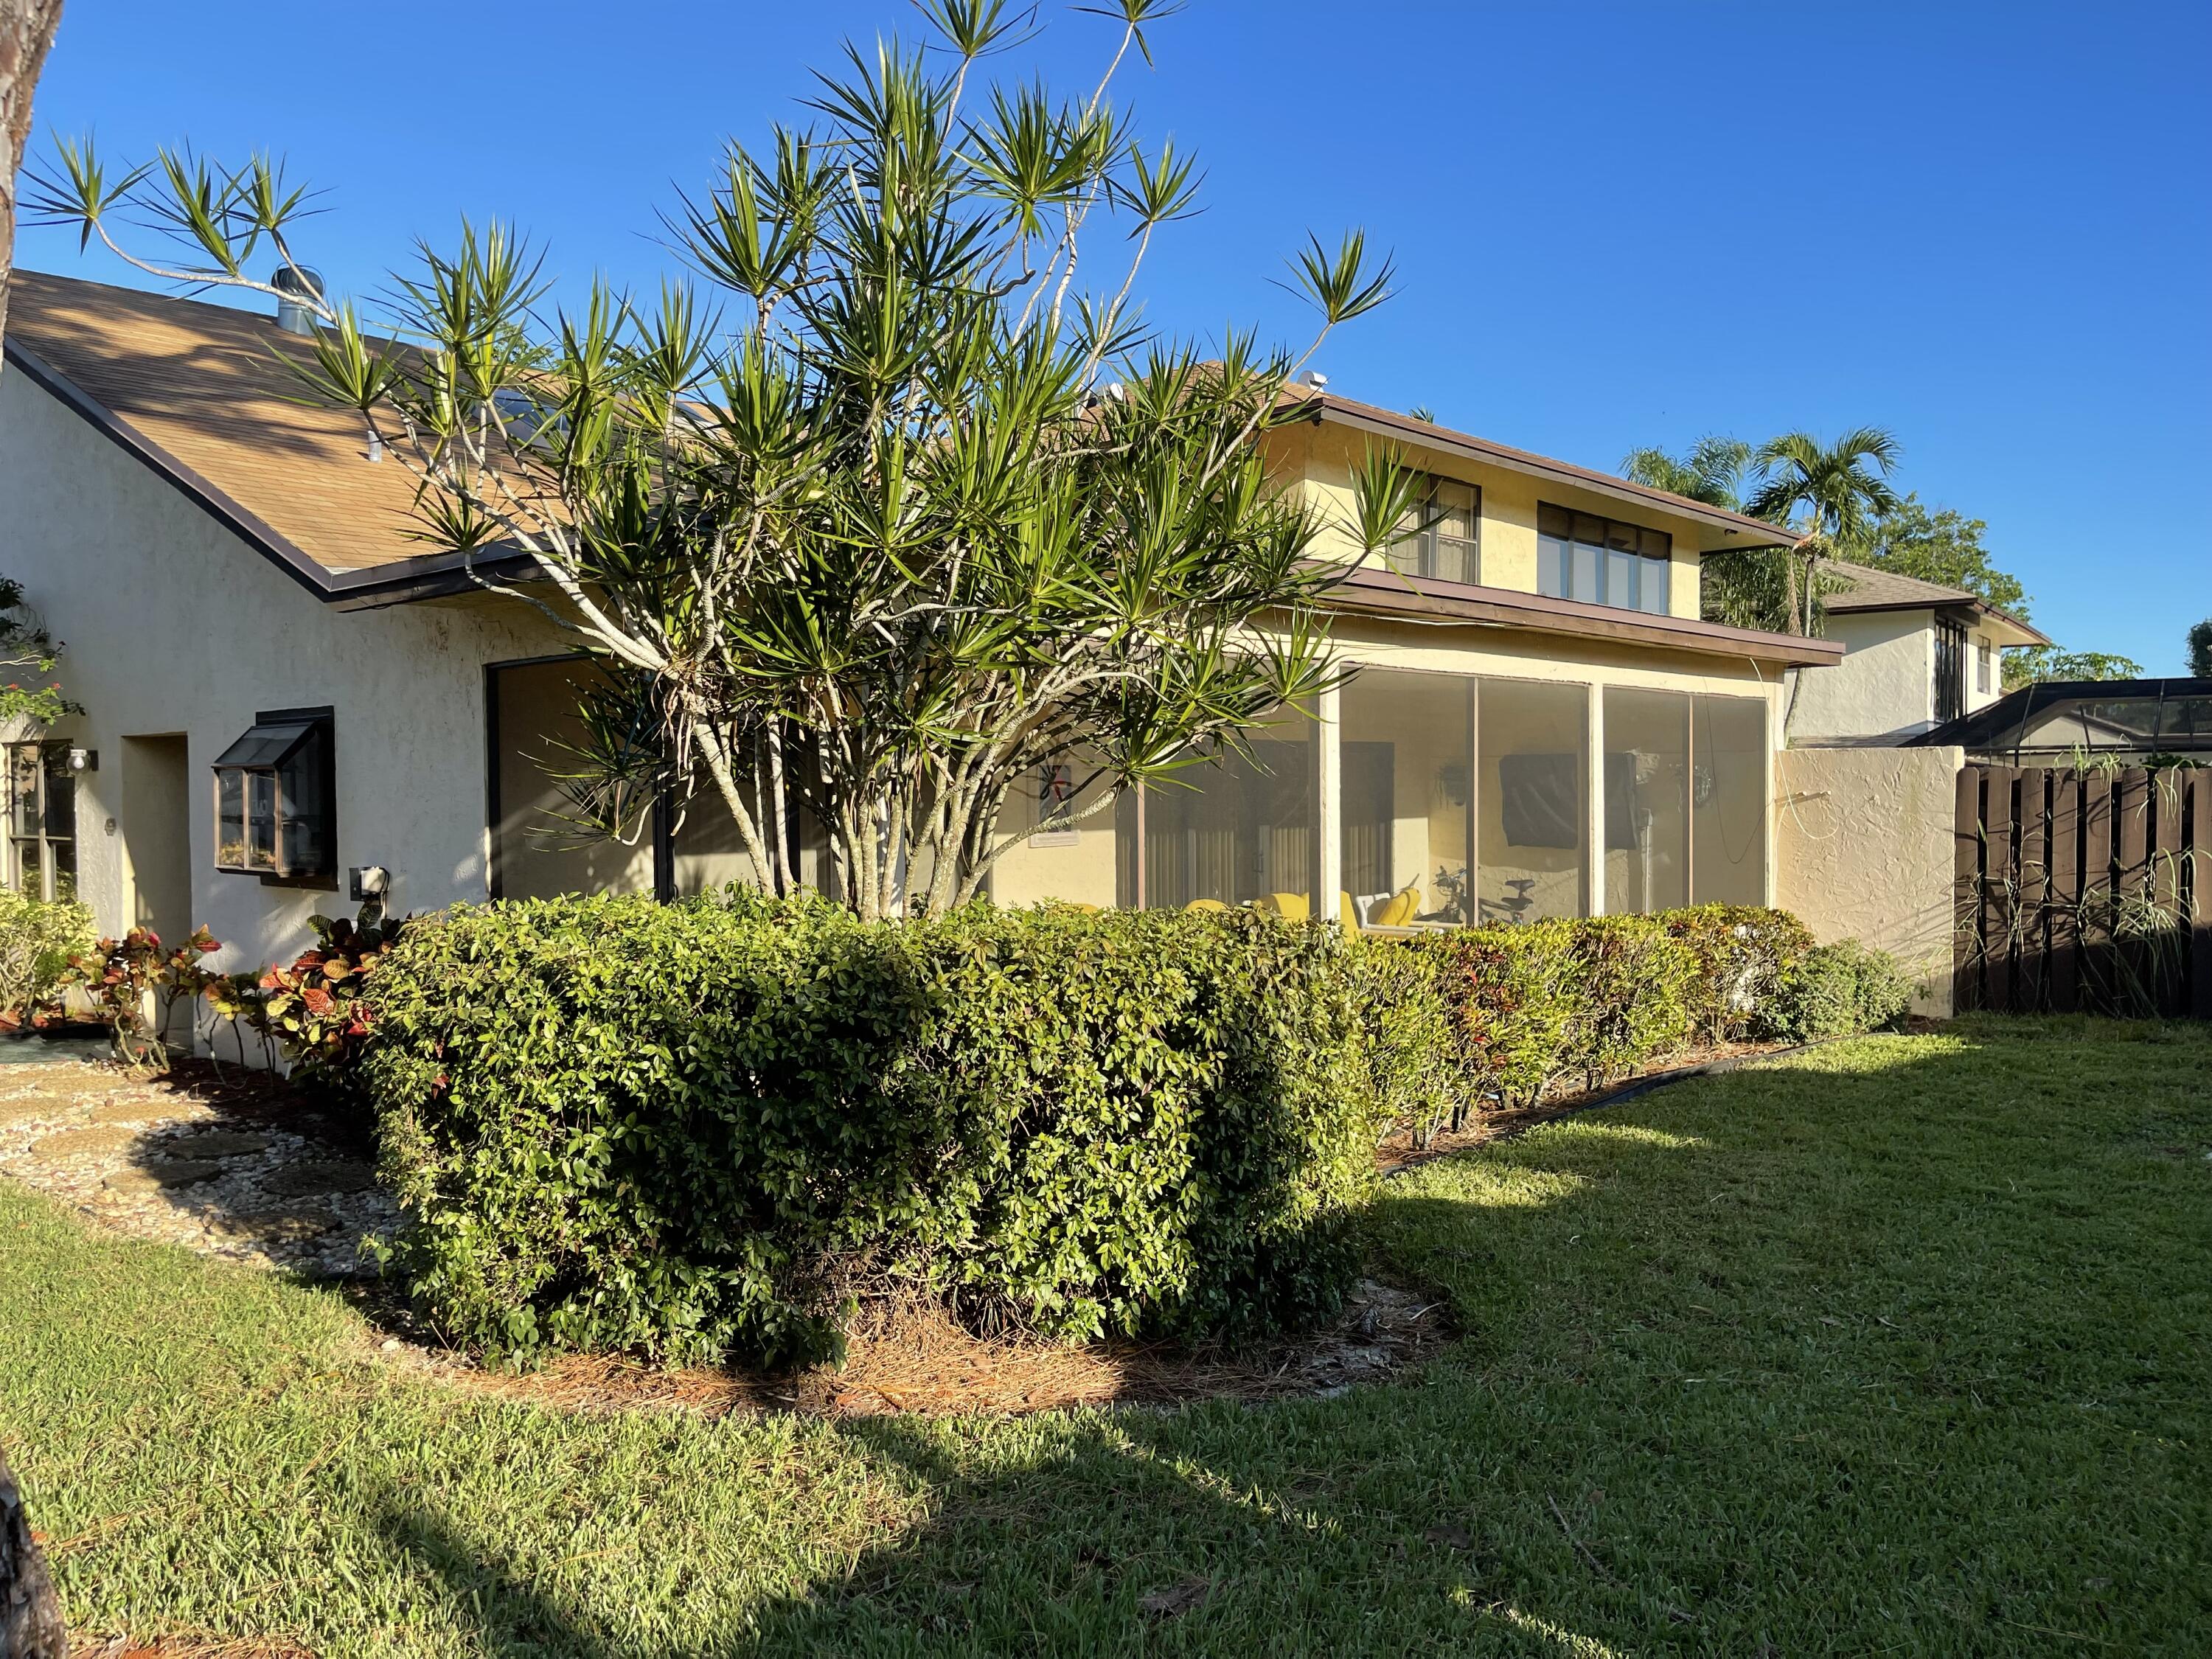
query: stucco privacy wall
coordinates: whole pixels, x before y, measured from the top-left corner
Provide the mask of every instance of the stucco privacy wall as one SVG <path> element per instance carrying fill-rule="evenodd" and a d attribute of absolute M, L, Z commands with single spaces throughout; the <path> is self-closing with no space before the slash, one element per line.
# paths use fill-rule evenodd
<path fill-rule="evenodd" d="M 484 897 L 485 842 L 483 664 L 565 648 L 552 626 L 467 601 L 343 613 L 331 608 L 21 374 L 0 372 L 0 571 L 17 580 L 67 650 L 62 670 L 68 691 L 90 711 L 50 734 L 100 751 L 100 769 L 78 781 L 80 887 L 105 932 L 131 925 L 140 900 L 125 849 L 185 836 L 192 922 L 208 924 L 227 946 L 217 963 L 234 969 L 271 960 L 308 942 L 308 915 L 351 907 L 344 895 L 280 887 L 214 871 L 209 764 L 265 708 L 331 705 L 335 714 L 339 866 L 387 863 L 395 873 L 394 908 L 405 912 Z M 185 741 L 181 822 L 125 823 L 126 735 L 182 734 Z"/>
<path fill-rule="evenodd" d="M 1784 750 L 1777 756 L 1777 904 L 1800 915 L 1823 943 L 1851 937 L 1897 956 L 1916 983 L 1915 1011 L 1942 1018 L 1951 1013 L 1950 970 L 1953 953 L 1955 780 L 1964 759 L 1960 748 L 1832 748 Z"/>

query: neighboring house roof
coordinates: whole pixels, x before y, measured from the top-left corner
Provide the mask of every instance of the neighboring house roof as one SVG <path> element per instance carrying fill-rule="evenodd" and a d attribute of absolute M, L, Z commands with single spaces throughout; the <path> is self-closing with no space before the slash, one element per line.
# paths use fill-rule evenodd
<path fill-rule="evenodd" d="M 1880 567 L 1829 562 L 1821 573 L 1849 585 L 1844 589 L 1825 597 L 1821 602 L 1827 611 L 1848 613 L 1921 609 L 1970 608 L 2022 636 L 2004 643 L 2049 645 L 2050 639 L 2026 621 L 1965 589 L 1934 583 Z"/>
<path fill-rule="evenodd" d="M 2144 752 L 2212 752 L 2212 679 L 2171 678 L 2128 680 L 2043 682 L 2021 688 L 1984 708 L 1905 740 L 1908 746 L 1956 745 L 1975 753 L 2118 750 Z"/>
<path fill-rule="evenodd" d="M 1785 527 L 1645 485 L 1442 427 L 1403 413 L 1360 403 L 1304 385 L 1285 388 L 1284 401 L 1313 408 L 1318 421 L 1338 423 L 1580 489 L 1637 506 L 1659 508 L 1721 532 L 1725 542 L 1705 550 L 1742 550 L 1760 547 L 1796 545 L 1800 538 Z"/>
<path fill-rule="evenodd" d="M 316 405 L 278 353 L 300 347 L 269 315 L 20 269 L 12 279 L 6 355 L 20 369 L 323 598 L 342 606 L 370 606 L 467 592 L 473 584 L 459 554 L 428 553 L 408 532 L 414 476 L 395 459 L 373 460 L 356 416 Z M 1836 661 L 1840 645 L 1489 587 L 1355 569 L 1333 590 L 1332 605 L 1346 611 L 1472 627 L 1505 627 L 1782 664 Z M 1317 418 L 1399 434 L 1409 441 L 1693 519 L 1756 545 L 1788 537 L 1773 525 L 1300 386 L 1298 401 L 1317 406 Z M 476 557 L 476 568 L 510 574 L 530 568 L 526 555 Z"/>

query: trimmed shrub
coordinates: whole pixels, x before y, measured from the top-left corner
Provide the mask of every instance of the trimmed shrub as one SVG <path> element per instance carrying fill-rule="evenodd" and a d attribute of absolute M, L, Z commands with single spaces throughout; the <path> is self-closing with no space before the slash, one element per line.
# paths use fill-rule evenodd
<path fill-rule="evenodd" d="M 775 1362 L 835 1354 L 844 1298 L 884 1274 L 1075 1339 L 1109 1333 L 1212 1334 L 1294 1322 L 1337 1306 L 1355 1265 L 1342 1224 L 1373 1178 L 1380 1078 L 1406 1098 L 1426 1059 L 1375 1062 L 1359 994 L 1370 959 L 1338 929 L 1251 915 L 971 908 L 935 923 L 869 927 L 822 901 L 773 902 L 739 893 L 667 907 L 638 897 L 504 903 L 417 921 L 375 972 L 362 1073 L 380 1113 L 384 1166 L 410 1218 L 395 1255 L 421 1305 L 448 1335 L 508 1356 L 550 1347 L 628 1350 L 684 1361 L 741 1353 Z"/>
<path fill-rule="evenodd" d="M 1698 961 L 1690 948 L 1671 934 L 1662 918 L 1641 915 L 1589 918 L 1569 924 L 1579 970 L 1574 977 L 1577 1008 L 1570 1023 L 1571 1059 L 1591 1088 L 1634 1071 L 1652 1060 L 1683 1047 L 1692 1033 L 1692 1000 L 1698 971 Z"/>
<path fill-rule="evenodd" d="M 1406 1130 L 1417 1146 L 1425 1146 L 1440 1130 L 1462 1128 L 1478 1099 L 1456 1030 L 1455 1010 L 1446 987 L 1444 955 L 1425 940 L 1361 936 L 1357 942 L 1360 1006 L 1365 1040 L 1365 1053 L 1376 1109 L 1384 1128 Z"/>
<path fill-rule="evenodd" d="M 1786 968 L 1765 1018 L 1766 1028 L 1775 1037 L 1800 1042 L 1851 1035 L 1899 1025 L 1911 1006 L 1911 987 L 1892 957 L 1850 939 L 1810 948 Z"/>
<path fill-rule="evenodd" d="M 88 908 L 76 902 L 45 902 L 11 889 L 0 888 L 0 1012 L 26 1023 L 52 1004 L 72 975 L 72 958 L 94 949 L 94 921 Z"/>
<path fill-rule="evenodd" d="M 1574 1035 L 1586 964 L 1574 947 L 1577 922 L 1544 920 L 1528 924 L 1487 927 L 1431 936 L 1420 943 L 1442 959 L 1441 980 L 1474 1097 L 1510 1106 L 1534 1105 L 1574 1063 Z"/>
<path fill-rule="evenodd" d="M 1800 920 L 1786 911 L 1758 907 L 1706 904 L 1665 912 L 1658 918 L 1694 955 L 1697 968 L 1689 989 L 1689 1011 L 1694 1031 L 1702 1041 L 1717 1044 L 1745 1041 L 1757 1033 L 1789 968 L 1814 946 L 1811 934 Z"/>

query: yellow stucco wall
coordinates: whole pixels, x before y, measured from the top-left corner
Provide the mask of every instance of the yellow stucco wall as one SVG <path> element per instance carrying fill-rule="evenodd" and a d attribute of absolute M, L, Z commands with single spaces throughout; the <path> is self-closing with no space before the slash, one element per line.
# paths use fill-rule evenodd
<path fill-rule="evenodd" d="M 1670 615 L 1692 618 L 1699 617 L 1698 551 L 1709 532 L 1695 520 L 1655 508 L 1632 506 L 1601 494 L 1452 454 L 1412 447 L 1406 449 L 1407 464 L 1439 477 L 1474 483 L 1481 489 L 1480 558 L 1483 585 L 1534 593 L 1538 591 L 1537 516 L 1539 504 L 1545 501 L 1668 532 L 1674 538 L 1668 594 Z M 1358 553 L 1358 541 L 1347 527 L 1353 519 L 1352 477 L 1370 439 L 1341 427 L 1302 423 L 1277 431 L 1267 439 L 1271 465 L 1285 488 L 1297 489 L 1319 510 L 1326 528 L 1313 549 L 1316 556 L 1352 559 Z"/>

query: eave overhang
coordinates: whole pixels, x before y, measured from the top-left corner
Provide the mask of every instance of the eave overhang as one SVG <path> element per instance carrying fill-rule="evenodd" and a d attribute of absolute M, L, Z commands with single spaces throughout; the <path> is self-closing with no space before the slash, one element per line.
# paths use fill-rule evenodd
<path fill-rule="evenodd" d="M 1508 589 L 1405 575 L 1370 567 L 1347 567 L 1322 601 L 1332 612 L 1407 621 L 1419 624 L 1498 629 L 1678 651 L 1787 667 L 1831 665 L 1841 660 L 1845 649 L 1840 642 L 1741 629 L 1692 619 L 1645 613 Z"/>

